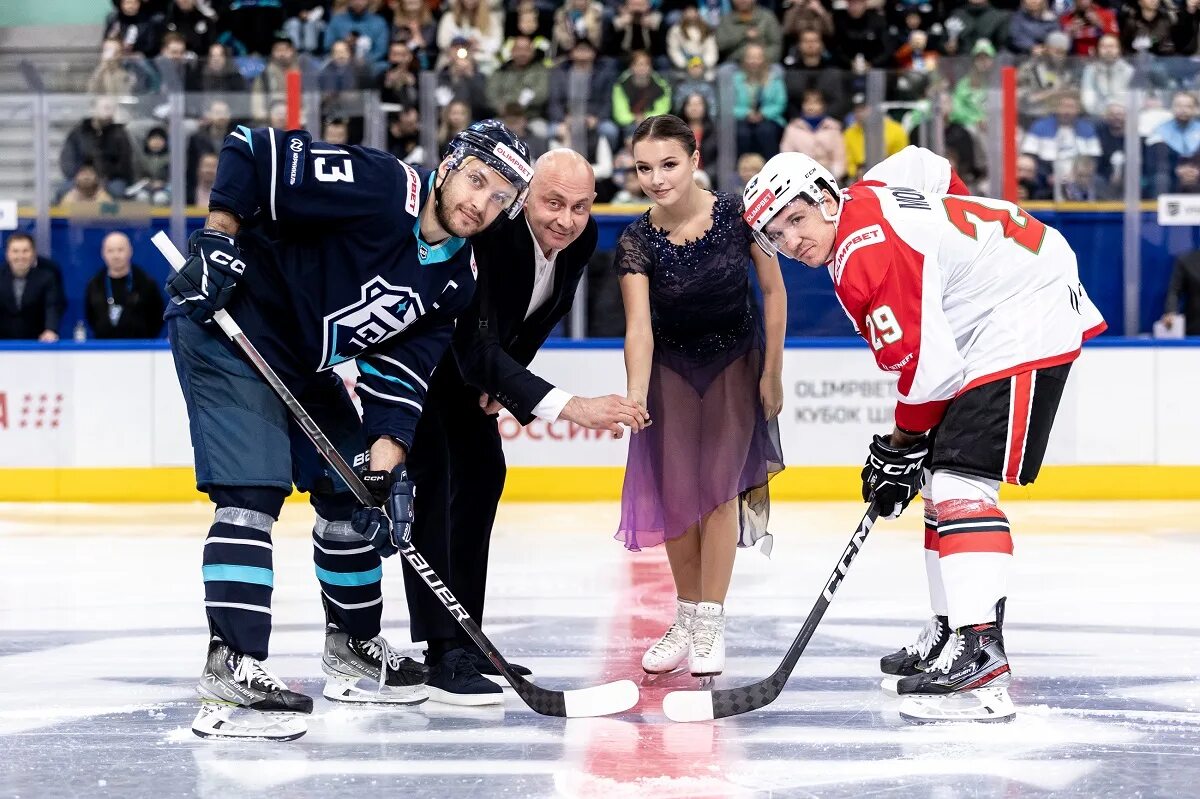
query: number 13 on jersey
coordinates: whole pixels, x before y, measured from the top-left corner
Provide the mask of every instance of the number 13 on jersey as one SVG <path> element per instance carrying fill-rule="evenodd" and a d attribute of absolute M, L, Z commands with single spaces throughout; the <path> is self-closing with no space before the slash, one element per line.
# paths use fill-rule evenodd
<path fill-rule="evenodd" d="M 900 340 L 903 335 L 902 328 L 896 319 L 892 310 L 889 305 L 882 305 L 869 312 L 865 319 L 868 340 L 875 351 L 881 350 L 884 345 L 893 343 Z"/>

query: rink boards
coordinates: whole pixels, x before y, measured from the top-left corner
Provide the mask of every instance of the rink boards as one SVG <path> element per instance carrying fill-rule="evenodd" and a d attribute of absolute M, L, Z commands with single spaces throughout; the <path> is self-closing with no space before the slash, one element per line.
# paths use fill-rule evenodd
<path fill-rule="evenodd" d="M 163 346 L 86 344 L 49 350 L 26 346 L 0 348 L 0 500 L 180 501 L 195 497 L 185 410 L 169 352 Z M 1087 498 L 1200 498 L 1200 416 L 1193 411 L 1200 384 L 1200 346 L 1116 340 L 1089 345 L 1073 369 L 1046 459 L 1058 468 L 1045 469 L 1036 487 L 1009 492 L 1044 499 Z M 781 499 L 850 499 L 858 490 L 857 474 L 869 436 L 891 427 L 894 376 L 879 372 L 860 340 L 793 341 L 784 355 L 785 404 L 779 426 L 788 469 L 773 482 L 773 495 Z M 605 500 L 619 496 L 627 443 L 565 422 L 535 422 L 525 428 L 506 413 L 499 420 L 509 467 L 508 500 Z M 573 393 L 592 395 L 624 392 L 624 364 L 619 345 L 555 344 L 540 352 L 533 370 Z"/>

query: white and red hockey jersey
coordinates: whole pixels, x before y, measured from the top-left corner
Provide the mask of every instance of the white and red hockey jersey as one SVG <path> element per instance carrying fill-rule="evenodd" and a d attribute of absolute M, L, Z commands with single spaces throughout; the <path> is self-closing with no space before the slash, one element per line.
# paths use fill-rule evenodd
<path fill-rule="evenodd" d="M 866 172 L 862 181 L 842 191 L 844 201 L 829 269 L 837 296 L 861 336 L 870 344 L 880 369 L 899 373 L 896 424 L 907 431 L 926 431 L 940 421 L 950 400 L 972 387 L 1026 371 L 1070 362 L 1078 356 L 1083 341 L 1102 332 L 1107 326 L 1080 283 L 1075 255 L 1062 235 L 1009 202 L 970 196 L 946 160 L 925 149 L 910 146 Z"/>

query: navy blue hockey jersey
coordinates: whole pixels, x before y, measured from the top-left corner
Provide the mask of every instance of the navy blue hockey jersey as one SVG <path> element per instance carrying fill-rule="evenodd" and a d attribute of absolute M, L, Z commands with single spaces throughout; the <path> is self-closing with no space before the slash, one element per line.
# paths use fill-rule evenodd
<path fill-rule="evenodd" d="M 290 384 L 302 386 L 307 378 L 354 358 L 361 375 L 356 389 L 364 408 L 364 428 L 369 439 L 386 433 L 410 445 L 432 373 L 450 341 L 456 316 L 469 305 L 475 287 L 476 271 L 469 242 L 453 237 L 433 246 L 420 237 L 419 210 L 431 200 L 433 173 L 411 166 L 380 150 L 313 142 L 308 132 L 238 128 L 225 139 L 209 207 L 227 209 L 258 230 L 240 238 L 248 266 L 228 309 L 261 352 Z"/>

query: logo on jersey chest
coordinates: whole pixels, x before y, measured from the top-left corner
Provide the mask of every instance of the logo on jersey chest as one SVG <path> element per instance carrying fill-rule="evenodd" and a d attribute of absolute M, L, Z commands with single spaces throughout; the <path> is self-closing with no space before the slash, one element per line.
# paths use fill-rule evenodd
<path fill-rule="evenodd" d="M 325 316 L 323 353 L 320 369 L 328 369 L 342 362 L 355 358 L 365 350 L 398 334 L 423 315 L 424 311 L 420 296 L 410 288 L 393 286 L 381 277 L 376 277 L 361 287 L 361 300 Z"/>

